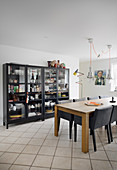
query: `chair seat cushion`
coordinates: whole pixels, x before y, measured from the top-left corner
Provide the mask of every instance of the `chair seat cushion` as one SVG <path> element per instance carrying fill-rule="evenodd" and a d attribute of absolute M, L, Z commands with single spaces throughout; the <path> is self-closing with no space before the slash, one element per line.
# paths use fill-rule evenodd
<path fill-rule="evenodd" d="M 61 118 L 71 121 L 73 120 L 73 115 L 66 112 L 60 111 L 58 111 L 58 116 Z"/>

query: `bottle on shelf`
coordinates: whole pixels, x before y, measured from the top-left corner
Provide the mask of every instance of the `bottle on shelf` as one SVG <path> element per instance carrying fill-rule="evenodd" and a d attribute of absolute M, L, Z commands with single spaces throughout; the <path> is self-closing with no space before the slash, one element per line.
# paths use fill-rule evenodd
<path fill-rule="evenodd" d="M 31 112 L 34 112 L 35 108 L 34 105 L 31 105 Z"/>
<path fill-rule="evenodd" d="M 10 93 L 11 92 L 10 85 L 8 85 L 8 93 Z"/>
<path fill-rule="evenodd" d="M 40 90 L 39 85 L 36 85 L 36 91 L 39 92 Z"/>
<path fill-rule="evenodd" d="M 31 77 L 30 83 L 34 83 L 35 82 L 34 79 L 34 73 L 32 73 L 32 79 Z"/>
<path fill-rule="evenodd" d="M 32 84 L 30 84 L 30 92 L 32 92 Z"/>
<path fill-rule="evenodd" d="M 37 106 L 37 112 L 40 112 L 41 111 L 40 107 L 40 103 L 38 103 Z"/>
<path fill-rule="evenodd" d="M 19 85 L 19 92 L 22 92 L 21 85 Z"/>
<path fill-rule="evenodd" d="M 31 107 L 32 106 L 28 105 L 28 112 L 31 112 Z"/>
<path fill-rule="evenodd" d="M 38 83 L 38 78 L 39 80 L 38 74 L 36 75 L 36 79 L 35 83 Z"/>
<path fill-rule="evenodd" d="M 38 105 L 39 104 L 35 104 L 35 112 L 39 111 L 37 110 L 38 106 Z"/>
<path fill-rule="evenodd" d="M 57 66 L 59 69 L 60 65 L 60 60 L 57 60 Z"/>
<path fill-rule="evenodd" d="M 29 98 L 28 93 L 27 91 L 26 103 L 30 102 L 29 101 Z"/>
<path fill-rule="evenodd" d="M 11 71 L 10 72 L 11 66 L 8 66 L 8 75 L 10 75 Z"/>
<path fill-rule="evenodd" d="M 11 92 L 12 93 L 14 93 L 14 86 L 12 85 L 10 86 Z"/>

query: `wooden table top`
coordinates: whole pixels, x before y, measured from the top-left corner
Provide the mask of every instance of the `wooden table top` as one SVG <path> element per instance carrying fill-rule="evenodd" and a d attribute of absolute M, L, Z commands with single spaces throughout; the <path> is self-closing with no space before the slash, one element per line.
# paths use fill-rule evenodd
<path fill-rule="evenodd" d="M 117 97 L 114 97 L 114 99 L 116 102 L 114 103 L 110 103 L 110 102 L 112 99 L 112 97 L 109 98 L 97 99 L 83 101 L 73 102 L 71 103 L 57 104 L 57 107 L 59 107 L 72 110 L 77 111 L 83 113 L 90 113 L 94 112 L 96 108 L 101 108 L 106 107 L 112 105 L 117 105 L 117 101 Z M 103 105 L 99 106 L 87 106 L 85 103 L 90 101 L 91 102 L 96 102 L 103 103 Z"/>

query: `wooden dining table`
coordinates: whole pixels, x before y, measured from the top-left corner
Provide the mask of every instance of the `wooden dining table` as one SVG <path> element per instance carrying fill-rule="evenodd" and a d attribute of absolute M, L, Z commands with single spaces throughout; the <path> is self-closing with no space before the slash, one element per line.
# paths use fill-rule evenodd
<path fill-rule="evenodd" d="M 115 103 L 111 103 L 112 98 L 107 98 L 91 100 L 90 101 L 95 102 L 102 103 L 102 105 L 100 106 L 89 106 L 84 103 L 89 102 L 89 99 L 88 101 L 81 101 L 70 103 L 59 104 L 55 105 L 55 126 L 54 128 L 55 132 L 54 132 L 56 137 L 57 135 L 58 137 L 58 110 L 69 113 L 70 114 L 77 115 L 81 117 L 82 117 L 82 152 L 86 153 L 89 152 L 89 118 L 91 115 L 95 110 L 95 109 L 105 107 L 112 105 L 117 105 L 117 98 L 116 96 L 114 99 L 116 101 Z"/>

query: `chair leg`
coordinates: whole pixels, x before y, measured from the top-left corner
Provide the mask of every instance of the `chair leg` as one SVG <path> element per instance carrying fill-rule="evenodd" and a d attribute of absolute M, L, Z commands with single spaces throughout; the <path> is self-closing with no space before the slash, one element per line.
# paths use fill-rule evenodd
<path fill-rule="evenodd" d="M 117 122 L 116 120 L 116 124 L 117 126 Z"/>
<path fill-rule="evenodd" d="M 111 123 L 109 123 L 110 136 L 111 142 L 113 142 L 113 138 L 112 133 Z"/>
<path fill-rule="evenodd" d="M 95 153 L 97 150 L 96 145 L 95 132 L 94 130 L 91 130 L 93 141 L 94 149 Z"/>
<path fill-rule="evenodd" d="M 77 140 L 77 125 L 78 124 L 74 123 L 74 142 L 78 141 Z"/>
<path fill-rule="evenodd" d="M 60 125 L 60 117 L 58 117 L 58 131 L 59 133 Z"/>
<path fill-rule="evenodd" d="M 90 135 L 92 135 L 92 132 L 90 128 Z"/>
<path fill-rule="evenodd" d="M 73 121 L 69 121 L 69 138 L 72 139 L 72 129 Z"/>
<path fill-rule="evenodd" d="M 107 133 L 108 141 L 109 145 L 111 143 L 110 140 L 110 135 L 109 131 L 110 133 L 109 129 L 109 125 L 106 125 Z"/>

